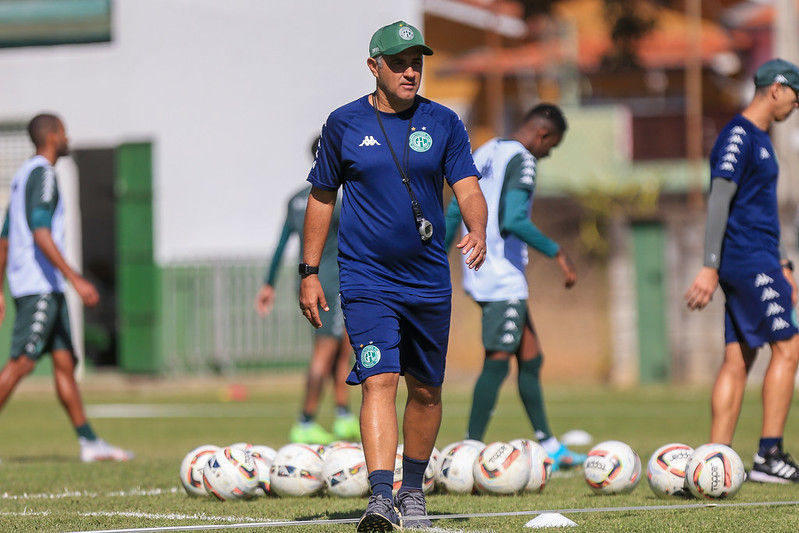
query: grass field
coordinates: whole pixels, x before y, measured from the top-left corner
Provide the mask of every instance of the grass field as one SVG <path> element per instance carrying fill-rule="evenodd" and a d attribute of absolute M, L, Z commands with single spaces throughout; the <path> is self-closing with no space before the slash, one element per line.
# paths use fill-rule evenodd
<path fill-rule="evenodd" d="M 80 464 L 77 442 L 47 380 L 32 377 L 20 388 L 0 416 L 0 532 L 64 532 L 197 526 L 197 530 L 221 526 L 238 531 L 335 532 L 354 531 L 354 522 L 362 512 L 366 501 L 323 497 L 295 499 L 265 498 L 250 501 L 224 502 L 188 497 L 180 486 L 177 470 L 185 453 L 203 443 L 222 445 L 243 441 L 280 448 L 296 415 L 303 386 L 298 374 L 272 378 L 247 377 L 247 399 L 230 402 L 224 380 L 136 382 L 117 377 L 90 377 L 84 385 L 84 400 L 96 431 L 108 440 L 137 452 L 136 460 L 122 464 Z M 580 472 L 553 478 L 542 493 L 509 497 L 432 494 L 427 503 L 431 515 L 473 515 L 434 521 L 435 531 L 530 532 L 524 525 L 536 516 L 535 511 L 558 510 L 579 525 L 570 531 L 595 532 L 795 531 L 799 514 L 799 486 L 745 484 L 736 497 L 717 507 L 677 507 L 704 503 L 697 500 L 658 500 L 644 481 L 629 495 L 595 496 L 585 483 Z M 596 441 L 612 439 L 625 441 L 637 451 L 645 465 L 651 453 L 662 444 L 679 441 L 695 447 L 707 441 L 709 390 L 666 386 L 622 391 L 598 386 L 582 387 L 549 386 L 545 392 L 552 428 L 559 434 L 578 427 L 591 433 Z M 437 444 L 440 449 L 464 436 L 473 376 L 445 384 L 445 416 Z M 486 441 L 528 437 L 532 434 L 516 393 L 515 382 L 507 381 Z M 734 446 L 749 468 L 760 431 L 759 389 L 748 390 Z M 794 405 L 785 436 L 788 450 L 799 454 L 799 409 Z M 347 522 L 245 528 L 236 525 L 296 521 L 341 520 Z M 325 403 L 319 421 L 330 424 L 332 407 Z M 789 505 L 763 505 L 771 502 L 794 502 Z M 357 405 L 358 391 L 353 389 L 352 403 Z"/>

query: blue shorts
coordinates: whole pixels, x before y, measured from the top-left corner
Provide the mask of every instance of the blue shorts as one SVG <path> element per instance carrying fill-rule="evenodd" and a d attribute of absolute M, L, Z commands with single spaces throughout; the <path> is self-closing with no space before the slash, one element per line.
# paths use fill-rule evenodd
<path fill-rule="evenodd" d="M 424 384 L 437 387 L 443 384 L 451 314 L 451 296 L 439 297 L 424 297 L 375 291 L 349 291 L 341 294 L 341 302 L 347 331 L 356 355 L 354 367 L 347 380 L 347 384 L 356 385 L 373 375 L 384 373 L 409 374 Z"/>
<path fill-rule="evenodd" d="M 792 289 L 781 270 L 777 269 L 768 272 L 755 274 L 738 280 L 721 280 L 720 285 L 725 295 L 725 343 L 744 342 L 749 348 L 757 348 L 767 343 L 786 340 L 799 333 L 792 305 Z"/>

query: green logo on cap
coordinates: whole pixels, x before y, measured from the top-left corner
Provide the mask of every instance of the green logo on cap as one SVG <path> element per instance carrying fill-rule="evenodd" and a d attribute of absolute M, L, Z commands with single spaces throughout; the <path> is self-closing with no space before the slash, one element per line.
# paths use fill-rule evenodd
<path fill-rule="evenodd" d="M 373 345 L 368 345 L 362 349 L 360 357 L 361 361 L 361 365 L 365 368 L 371 368 L 379 362 L 381 358 L 381 354 L 379 348 Z"/>
<path fill-rule="evenodd" d="M 421 152 L 426 152 L 432 147 L 433 141 L 430 135 L 425 131 L 416 131 L 410 135 L 409 140 L 409 145 L 414 151 Z"/>

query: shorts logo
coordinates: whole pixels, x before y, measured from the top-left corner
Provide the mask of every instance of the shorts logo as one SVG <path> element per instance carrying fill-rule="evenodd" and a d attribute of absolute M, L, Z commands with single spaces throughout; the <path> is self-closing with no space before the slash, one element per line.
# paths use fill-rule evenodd
<path fill-rule="evenodd" d="M 367 345 L 362 349 L 360 357 L 361 363 L 363 367 L 368 369 L 373 367 L 379 362 L 381 358 L 381 354 L 379 348 L 373 345 Z"/>
<path fill-rule="evenodd" d="M 400 38 L 407 41 L 413 40 L 415 36 L 414 31 L 410 28 L 406 26 L 400 28 L 398 33 Z"/>
<path fill-rule="evenodd" d="M 410 135 L 409 140 L 409 144 L 410 148 L 417 152 L 426 152 L 432 147 L 433 141 L 430 135 L 425 131 L 416 131 Z"/>

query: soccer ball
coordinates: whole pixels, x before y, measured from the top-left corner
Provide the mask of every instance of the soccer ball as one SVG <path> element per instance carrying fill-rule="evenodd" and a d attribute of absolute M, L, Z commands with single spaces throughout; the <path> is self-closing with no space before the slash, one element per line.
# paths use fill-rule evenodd
<path fill-rule="evenodd" d="M 261 445 L 251 445 L 248 450 L 258 467 L 258 486 L 255 495 L 262 496 L 271 494 L 270 471 L 277 451 L 269 446 Z"/>
<path fill-rule="evenodd" d="M 636 487 L 640 479 L 641 465 L 639 457 L 629 445 L 619 441 L 606 441 L 598 444 L 589 451 L 588 456 L 583 466 L 584 476 L 587 483 L 596 494 L 612 494 L 630 492 Z"/>
<path fill-rule="evenodd" d="M 207 492 L 220 500 L 247 499 L 253 497 L 258 484 L 258 473 L 257 466 L 251 455 L 237 448 L 226 447 L 219 450 L 210 457 L 203 469 L 203 483 Z"/>
<path fill-rule="evenodd" d="M 348 446 L 340 446 L 326 452 L 323 462 L 322 475 L 329 494 L 341 497 L 362 497 L 368 494 L 370 489 L 366 464 L 363 450 L 360 446 L 353 444 Z"/>
<path fill-rule="evenodd" d="M 207 492 L 203 484 L 203 469 L 209 458 L 211 456 L 219 450 L 218 446 L 207 444 L 196 447 L 184 457 L 180 466 L 180 479 L 184 488 L 189 495 L 196 496 L 207 496 Z"/>
<path fill-rule="evenodd" d="M 741 487 L 746 476 L 743 462 L 737 453 L 725 444 L 709 443 L 696 448 L 686 464 L 685 475 L 687 485 L 691 493 L 697 498 L 720 499 L 734 496 Z"/>
<path fill-rule="evenodd" d="M 514 494 L 524 490 L 531 477 L 531 463 L 528 455 L 521 449 L 507 442 L 498 441 L 487 445 L 479 454 L 473 466 L 474 485 L 480 493 L 504 494 Z"/>
<path fill-rule="evenodd" d="M 278 450 L 270 471 L 271 490 L 277 495 L 287 497 L 295 497 L 312 495 L 321 491 L 324 485 L 322 474 L 323 461 L 316 448 L 305 444 L 292 443 L 284 446 Z"/>
<path fill-rule="evenodd" d="M 477 445 L 477 441 L 470 442 L 464 441 L 458 441 L 447 446 L 441 450 L 439 460 L 436 466 L 436 484 L 446 492 L 455 493 L 472 493 L 474 489 L 474 480 L 473 467 L 476 460 L 485 445 L 481 443 Z"/>
<path fill-rule="evenodd" d="M 539 443 L 528 439 L 515 439 L 510 441 L 514 446 L 521 449 L 530 460 L 531 468 L 531 473 L 524 491 L 540 492 L 543 490 L 551 474 L 551 468 L 553 461 Z"/>
<path fill-rule="evenodd" d="M 437 464 L 440 459 L 440 451 L 434 447 L 427 467 L 424 473 L 423 482 L 423 492 L 426 494 L 432 492 L 435 487 L 436 477 L 436 472 Z"/>
<path fill-rule="evenodd" d="M 665 498 L 672 496 L 691 496 L 685 485 L 685 471 L 688 460 L 694 451 L 692 447 L 681 443 L 671 443 L 660 447 L 650 457 L 647 467 L 647 479 L 652 490 L 658 497 Z"/>

